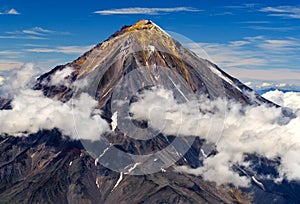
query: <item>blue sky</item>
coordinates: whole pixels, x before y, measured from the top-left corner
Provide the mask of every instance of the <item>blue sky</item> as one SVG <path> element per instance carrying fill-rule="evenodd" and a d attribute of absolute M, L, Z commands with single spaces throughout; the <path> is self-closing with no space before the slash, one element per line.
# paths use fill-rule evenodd
<path fill-rule="evenodd" d="M 63 64 L 75 59 L 92 46 L 103 41 L 122 26 L 134 24 L 138 19 L 150 19 L 165 30 L 181 34 L 190 40 L 186 45 L 201 55 L 201 48 L 207 53 L 209 59 L 218 64 L 221 68 L 245 82 L 252 82 L 252 86 L 263 81 L 265 86 L 272 85 L 282 86 L 287 85 L 295 86 L 300 84 L 300 4 L 295 1 L 255 1 L 233 1 L 159 0 L 150 1 L 146 0 L 108 1 L 91 0 L 87 1 L 44 1 L 30 0 L 26 1 L 14 0 L 0 0 L 0 75 L 5 76 L 8 70 L 19 67 L 25 62 L 32 62 L 48 70 L 58 64 Z"/>

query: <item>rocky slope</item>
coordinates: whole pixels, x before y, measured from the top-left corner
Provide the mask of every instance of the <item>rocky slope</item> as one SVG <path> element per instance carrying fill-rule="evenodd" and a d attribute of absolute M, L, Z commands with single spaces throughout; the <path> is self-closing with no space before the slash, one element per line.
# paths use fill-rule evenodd
<path fill-rule="evenodd" d="M 244 105 L 273 104 L 257 94 L 249 95 L 250 89 L 238 80 L 228 75 L 211 62 L 200 58 L 184 47 L 152 22 L 147 20 L 142 20 L 131 26 L 125 26 L 110 37 L 77 59 L 65 65 L 60 65 L 39 77 L 34 89 L 43 91 L 45 96 L 58 99 L 65 102 L 85 91 L 98 101 L 98 108 L 102 110 L 102 116 L 110 124 L 113 131 L 104 135 L 106 141 L 93 142 L 86 140 L 74 141 L 61 134 L 59 130 L 43 130 L 25 137 L 15 137 L 7 135 L 1 135 L 0 140 L 0 197 L 2 203 L 162 203 L 248 203 L 262 201 L 267 202 L 271 201 L 281 203 L 299 201 L 293 194 L 298 187 L 288 184 L 283 187 L 272 183 L 264 190 L 254 180 L 250 189 L 238 189 L 230 185 L 217 186 L 213 183 L 205 181 L 199 176 L 194 176 L 174 171 L 174 165 L 187 165 L 194 168 L 201 165 L 199 158 L 203 157 L 202 148 L 204 141 L 198 138 L 190 137 L 180 138 L 173 135 L 166 135 L 160 134 L 153 138 L 146 140 L 129 137 L 127 132 L 121 131 L 133 124 L 139 129 L 134 133 L 139 136 L 146 135 L 151 131 L 143 121 L 134 121 L 128 120 L 126 113 L 116 109 L 113 101 L 130 99 L 130 103 L 134 101 L 137 93 L 150 87 L 159 86 L 172 90 L 176 99 L 180 102 L 188 101 L 191 97 L 199 97 L 205 95 L 212 100 L 221 97 L 236 101 Z M 124 152 L 139 156 L 161 151 L 172 144 L 175 148 L 167 158 L 163 153 L 156 157 L 143 157 L 138 161 L 143 164 L 144 169 L 136 167 L 137 161 L 132 157 L 124 157 L 118 152 Z M 143 174 L 144 170 L 149 170 L 157 160 L 172 164 L 150 174 Z M 53 84 L 53 78 L 67 70 L 72 70 L 60 81 Z M 113 117 L 118 110 L 118 124 L 113 129 Z M 271 168 L 274 164 L 264 160 L 259 161 L 266 165 L 265 169 Z M 1 108 L 10 108 L 8 101 L 3 100 Z M 103 165 L 116 162 L 115 169 L 111 170 L 111 165 Z M 189 147 L 183 154 L 177 149 Z M 128 167 L 135 167 L 130 169 L 137 175 L 131 175 Z M 252 172 L 241 171 L 241 174 L 251 174 Z"/>

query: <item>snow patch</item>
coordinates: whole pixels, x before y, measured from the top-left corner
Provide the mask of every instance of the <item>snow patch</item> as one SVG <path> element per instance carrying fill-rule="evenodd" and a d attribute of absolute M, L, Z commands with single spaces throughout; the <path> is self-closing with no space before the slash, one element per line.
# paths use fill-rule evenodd
<path fill-rule="evenodd" d="M 253 176 L 251 177 L 254 182 L 262 189 L 265 190 L 265 188 L 262 182 L 259 181 Z"/>
<path fill-rule="evenodd" d="M 128 174 L 132 172 L 137 166 L 141 164 L 142 163 L 137 162 L 139 163 L 135 163 L 132 167 L 127 170 L 129 171 L 124 174 Z"/>
<path fill-rule="evenodd" d="M 97 166 L 98 162 L 99 159 L 97 157 L 94 162 L 95 166 Z"/>
<path fill-rule="evenodd" d="M 165 34 L 170 37 L 171 37 L 169 34 L 156 24 L 154 22 L 150 21 L 151 23 L 159 29 Z"/>
<path fill-rule="evenodd" d="M 100 188 L 100 184 L 98 178 L 96 178 L 96 182 L 95 182 L 98 188 Z"/>
<path fill-rule="evenodd" d="M 152 45 L 148 45 L 148 50 L 152 52 L 151 53 L 155 51 L 155 46 Z"/>
<path fill-rule="evenodd" d="M 224 80 L 236 88 L 241 92 L 243 91 L 230 79 L 224 75 L 215 67 L 211 65 L 208 65 L 208 67 L 209 67 L 211 71 Z"/>
<path fill-rule="evenodd" d="M 115 130 L 117 126 L 117 122 L 118 112 L 116 112 L 118 111 L 114 112 L 111 118 L 112 122 L 111 121 L 112 131 L 114 131 Z"/>
<path fill-rule="evenodd" d="M 123 178 L 123 172 L 121 172 L 119 178 L 116 183 L 111 192 L 119 185 Z"/>

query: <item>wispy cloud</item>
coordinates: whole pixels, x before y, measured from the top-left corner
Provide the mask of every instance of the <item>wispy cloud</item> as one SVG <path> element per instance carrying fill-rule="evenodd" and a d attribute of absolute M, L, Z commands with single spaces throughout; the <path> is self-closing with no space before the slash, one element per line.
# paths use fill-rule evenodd
<path fill-rule="evenodd" d="M 253 80 L 263 80 L 278 81 L 287 80 L 285 81 L 292 80 L 300 80 L 300 72 L 295 70 L 279 69 L 264 70 L 260 69 L 254 69 L 236 68 L 230 68 L 225 71 L 227 71 L 234 76 L 238 78 Z"/>
<path fill-rule="evenodd" d="M 0 71 L 9 70 L 19 68 L 25 63 L 19 61 L 5 60 L 1 60 L 0 58 Z"/>
<path fill-rule="evenodd" d="M 207 54 L 208 60 L 212 61 L 217 64 L 221 67 L 225 69 L 231 69 L 235 68 L 244 69 L 257 69 L 257 67 L 264 68 L 270 68 L 270 64 L 275 69 L 297 69 L 300 67 L 295 67 L 296 61 L 300 61 L 296 58 L 299 54 L 300 46 L 300 39 L 288 37 L 277 39 L 268 38 L 264 36 L 253 36 L 249 37 L 245 37 L 239 40 L 226 42 L 227 43 L 192 43 L 188 45 L 195 53 L 199 53 L 199 56 L 202 57 L 203 49 Z"/>
<path fill-rule="evenodd" d="M 65 35 L 69 33 L 63 32 L 55 31 L 42 28 L 42 27 L 37 26 L 29 29 L 28 29 L 12 31 L 6 31 L 4 35 L 0 35 L 0 39 L 26 39 L 39 40 L 43 40 L 48 39 L 47 37 L 51 35 Z"/>
<path fill-rule="evenodd" d="M 132 8 L 125 8 L 115 9 L 103 10 L 95 11 L 94 13 L 102 15 L 115 15 L 134 14 L 141 14 L 156 15 L 169 13 L 180 12 L 199 12 L 200 10 L 195 8 L 189 7 L 182 7 L 164 8 L 146 8 L 138 7 L 134 7 Z"/>
<path fill-rule="evenodd" d="M 57 31 L 48 30 L 41 27 L 40 27 L 36 26 L 38 27 L 33 27 L 33 28 L 15 31 L 9 31 L 5 33 L 8 34 L 13 34 L 18 35 L 22 34 L 39 35 L 48 35 L 52 33 L 54 33 Z"/>
<path fill-rule="evenodd" d="M 300 50 L 300 44 L 299 40 L 295 39 L 287 39 L 281 40 L 275 39 L 277 40 L 272 39 L 270 40 L 263 40 L 265 41 L 258 45 L 260 47 L 267 50 L 276 51 L 281 51 L 279 52 L 290 50 Z"/>
<path fill-rule="evenodd" d="M 286 31 L 295 30 L 299 29 L 299 26 L 295 26 L 283 27 L 276 27 L 272 26 L 274 27 L 268 26 L 247 26 L 244 28 L 247 28 L 256 30 L 260 30 L 275 31 Z"/>
<path fill-rule="evenodd" d="M 256 66 L 260 66 L 268 64 L 268 60 L 261 56 L 256 52 L 244 47 L 245 46 L 252 43 L 244 39 L 237 41 L 232 41 L 224 44 L 220 43 L 199 43 L 189 46 L 195 53 L 199 53 L 200 49 L 204 49 L 207 54 L 208 54 L 209 58 L 208 60 L 212 61 L 217 64 L 223 68 L 242 67 L 246 67 L 255 65 Z"/>
<path fill-rule="evenodd" d="M 41 47 L 26 49 L 25 51 L 29 52 L 42 53 L 55 53 L 72 54 L 81 54 L 87 51 L 93 47 L 91 46 L 59 46 L 57 47 L 49 48 Z"/>
<path fill-rule="evenodd" d="M 265 7 L 259 10 L 259 11 L 269 13 L 268 15 L 271 16 L 276 16 L 290 18 L 300 19 L 300 7 L 298 6 L 279 6 L 275 7 Z"/>
<path fill-rule="evenodd" d="M 4 50 L 0 51 L 0 56 L 3 55 L 14 55 L 21 54 L 21 52 L 7 50 Z"/>
<path fill-rule="evenodd" d="M 268 24 L 271 22 L 269 21 L 243 21 L 238 23 L 242 24 Z"/>
<path fill-rule="evenodd" d="M 260 4 L 252 3 L 246 3 L 248 4 L 236 5 L 226 6 L 223 8 L 236 9 L 249 9 L 258 7 Z"/>
<path fill-rule="evenodd" d="M 0 15 L 19 15 L 20 14 L 16 9 L 12 8 L 12 9 L 5 11 L 0 12 Z"/>
<path fill-rule="evenodd" d="M 30 35 L 2 35 L 1 34 L 0 39 L 24 39 L 39 40 L 44 40 L 48 38 L 36 36 Z"/>
<path fill-rule="evenodd" d="M 35 28 L 23 30 L 22 33 L 26 34 L 37 35 L 44 35 L 48 34 L 55 33 L 55 31 L 49 30 L 39 27 L 33 27 Z"/>

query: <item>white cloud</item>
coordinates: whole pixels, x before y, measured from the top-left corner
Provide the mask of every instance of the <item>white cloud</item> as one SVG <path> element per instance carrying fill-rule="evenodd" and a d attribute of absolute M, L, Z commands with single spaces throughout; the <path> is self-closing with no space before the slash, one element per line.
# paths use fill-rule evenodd
<path fill-rule="evenodd" d="M 275 31 L 285 31 L 296 30 L 300 28 L 298 26 L 294 26 L 284 27 L 283 26 L 279 27 L 263 26 L 248 26 L 244 27 L 247 28 L 257 30 Z"/>
<path fill-rule="evenodd" d="M 285 83 L 280 83 L 275 85 L 277 87 L 286 87 L 288 85 Z"/>
<path fill-rule="evenodd" d="M 247 9 L 248 10 L 256 7 L 260 4 L 252 3 L 248 3 L 244 4 L 235 6 L 237 5 L 227 6 L 225 6 L 225 8 L 238 9 Z"/>
<path fill-rule="evenodd" d="M 270 159 L 281 158 L 281 163 L 277 169 L 280 176 L 274 180 L 279 181 L 285 178 L 288 180 L 300 180 L 300 174 L 299 169 L 300 165 L 296 155 L 300 155 L 300 138 L 296 137 L 300 130 L 300 94 L 290 93 L 291 95 L 285 98 L 281 97 L 284 102 L 283 105 L 288 106 L 292 108 L 297 117 L 293 119 L 283 116 L 281 108 L 271 107 L 266 105 L 256 106 L 248 106 L 244 107 L 240 104 L 232 101 L 220 100 L 211 101 L 201 99 L 201 101 L 196 100 L 183 103 L 178 103 L 175 99 L 171 91 L 159 88 L 151 91 L 146 91 L 140 95 L 138 101 L 131 105 L 130 110 L 134 119 L 141 120 L 146 120 L 151 127 L 166 134 L 182 136 L 198 136 L 216 145 L 217 155 L 208 157 L 204 161 L 204 165 L 196 169 L 190 169 L 186 167 L 179 168 L 178 170 L 202 176 L 204 179 L 216 182 L 218 184 L 231 183 L 237 186 L 248 186 L 252 179 L 245 176 L 241 176 L 233 170 L 234 167 L 241 165 L 249 167 L 249 162 L 244 160 L 245 154 L 256 154 Z M 220 135 L 208 134 L 211 129 L 217 129 L 221 128 Z M 280 94 L 270 94 L 279 98 Z M 291 159 L 290 155 L 294 155 Z"/>
<path fill-rule="evenodd" d="M 42 48 L 42 47 L 26 49 L 25 51 L 29 52 L 44 53 L 56 53 L 73 54 L 81 54 L 91 49 L 93 47 L 91 46 L 57 46 L 59 47 L 49 48 Z"/>
<path fill-rule="evenodd" d="M 185 46 L 188 47 L 200 57 L 205 58 L 213 62 L 235 77 L 244 80 L 290 80 L 287 82 L 291 84 L 291 80 L 299 80 L 300 76 L 298 71 L 297 62 L 299 61 L 298 54 L 300 50 L 300 39 L 288 37 L 277 39 L 268 38 L 264 36 L 253 36 L 249 37 L 245 37 L 241 39 L 224 43 L 190 43 Z M 206 52 L 206 55 L 202 54 Z"/>
<path fill-rule="evenodd" d="M 51 78 L 51 82 L 50 80 L 51 85 L 66 85 L 68 86 L 68 84 L 66 84 L 66 82 L 65 78 L 71 75 L 71 74 L 74 70 L 74 69 L 70 67 L 67 67 L 61 70 L 56 71 L 55 73 Z"/>
<path fill-rule="evenodd" d="M 7 11 L 1 12 L 0 11 L 0 15 L 19 15 L 20 13 L 15 9 L 13 8 Z"/>
<path fill-rule="evenodd" d="M 299 19 L 300 17 L 300 7 L 298 6 L 279 6 L 275 7 L 265 7 L 259 10 L 262 12 L 270 13 L 267 15 L 272 16 L 277 16 L 281 17 L 292 18 Z"/>
<path fill-rule="evenodd" d="M 272 84 L 267 82 L 263 82 L 261 86 L 262 87 L 271 87 L 272 85 Z"/>
<path fill-rule="evenodd" d="M 298 40 L 265 40 L 265 41 L 259 44 L 259 48 L 260 47 L 264 49 L 274 51 L 279 51 L 294 50 L 299 50 L 300 48 L 299 49 L 300 44 Z"/>
<path fill-rule="evenodd" d="M 245 82 L 244 84 L 247 86 L 251 86 L 252 84 L 252 82 Z"/>
<path fill-rule="evenodd" d="M 264 94 L 262 96 L 276 103 L 281 106 L 286 107 L 292 108 L 294 110 L 300 111 L 300 105 L 299 101 L 300 97 L 300 93 L 298 92 L 287 92 L 285 93 L 281 91 L 277 90 L 273 91 L 271 91 Z"/>
<path fill-rule="evenodd" d="M 0 69 L 1 71 L 5 70 L 9 70 L 19 68 L 24 64 L 23 62 L 15 61 L 5 60 L 1 60 L 0 58 Z"/>
<path fill-rule="evenodd" d="M 4 77 L 0 76 L 0 86 L 3 85 L 4 81 L 5 81 Z"/>
<path fill-rule="evenodd" d="M 2 35 L 1 37 L 0 35 L 0 39 L 24 39 L 39 40 L 45 40 L 48 38 L 38 36 L 24 35 Z"/>
<path fill-rule="evenodd" d="M 132 8 L 122 8 L 118 9 L 102 10 L 96 11 L 93 13 L 104 15 L 118 15 L 123 14 L 121 15 L 128 14 L 140 14 L 157 15 L 163 13 L 167 13 L 180 12 L 184 11 L 185 12 L 199 12 L 200 10 L 194 8 L 188 7 L 182 7 L 164 8 L 148 8 L 134 7 Z"/>
<path fill-rule="evenodd" d="M 14 9 L 10 9 L 7 14 L 14 15 L 16 15 L 21 14 L 16 10 Z"/>
<path fill-rule="evenodd" d="M 238 47 L 249 44 L 251 43 L 248 41 L 242 40 L 238 40 L 240 41 L 234 41 L 230 42 L 230 46 Z"/>
<path fill-rule="evenodd" d="M 21 54 L 21 52 L 6 50 L 2 50 L 4 51 L 0 51 L 0 55 L 16 55 Z"/>
<path fill-rule="evenodd" d="M 271 22 L 269 21 L 243 21 L 238 23 L 245 24 L 268 24 Z"/>
<path fill-rule="evenodd" d="M 252 69 L 234 68 L 230 68 L 225 70 L 233 76 L 239 78 L 247 79 L 260 80 L 266 80 L 279 81 L 284 80 L 288 81 L 293 80 L 300 80 L 300 73 L 298 70 L 280 69 L 272 69 L 268 70 L 258 69 Z"/>
<path fill-rule="evenodd" d="M 7 35 L 4 35 L 0 36 L 0 39 L 25 39 L 40 40 L 44 40 L 49 38 L 46 38 L 52 35 L 64 35 L 68 34 L 67 32 L 63 32 L 50 30 L 42 28 L 42 27 L 37 26 L 29 29 L 28 29 L 13 31 L 8 31 L 4 33 Z"/>
<path fill-rule="evenodd" d="M 99 140 L 102 133 L 109 131 L 109 126 L 105 120 L 101 118 L 99 111 L 94 111 L 98 103 L 91 97 L 87 94 L 81 94 L 80 97 L 73 99 L 65 103 L 57 100 L 45 97 L 41 91 L 32 90 L 28 87 L 33 73 L 35 73 L 36 68 L 31 64 L 26 64 L 17 74 L 17 75 L 11 83 L 5 84 L 7 90 L 12 90 L 13 100 L 11 103 L 13 110 L 0 110 L 0 132 L 18 136 L 19 135 L 34 133 L 40 130 L 58 128 L 64 135 L 69 136 L 74 139 L 80 139 Z"/>
<path fill-rule="evenodd" d="M 188 45 L 195 54 L 200 53 L 199 57 L 202 57 L 201 53 L 203 49 L 208 54 L 210 58 L 209 60 L 220 66 L 224 68 L 237 67 L 253 66 L 266 65 L 268 64 L 268 60 L 263 57 L 259 56 L 258 57 L 259 53 L 246 48 L 245 45 L 250 44 L 243 41 L 234 41 L 227 44 L 215 43 L 197 43 Z"/>
<path fill-rule="evenodd" d="M 30 86 L 32 83 L 35 77 L 36 77 L 39 75 L 40 69 L 41 68 L 37 67 L 30 63 L 26 64 L 23 64 L 20 68 L 11 70 L 10 76 L 7 77 L 7 81 L 4 86 L 3 88 L 7 94 L 13 94 L 17 92 L 18 92 L 19 89 L 24 89 Z"/>
<path fill-rule="evenodd" d="M 38 35 L 44 35 L 52 33 L 55 33 L 55 31 L 49 30 L 39 27 L 33 27 L 35 28 L 24 30 L 21 32 L 25 34 Z"/>

